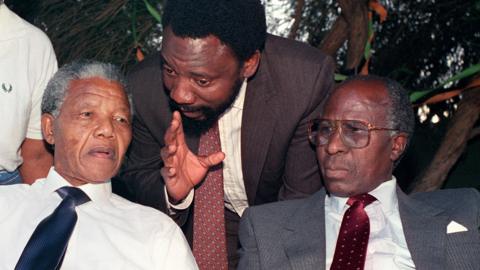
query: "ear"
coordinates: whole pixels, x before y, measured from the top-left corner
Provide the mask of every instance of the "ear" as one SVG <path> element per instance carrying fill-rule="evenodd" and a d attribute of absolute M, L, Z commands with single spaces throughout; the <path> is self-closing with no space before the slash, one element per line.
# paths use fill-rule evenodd
<path fill-rule="evenodd" d="M 54 120 L 55 120 L 53 116 L 49 113 L 43 113 L 41 117 L 41 126 L 44 139 L 45 139 L 49 144 L 54 145 L 54 135 L 53 137 L 54 131 L 53 133 Z"/>
<path fill-rule="evenodd" d="M 394 135 L 392 140 L 392 149 L 390 158 L 393 162 L 397 160 L 403 153 L 405 150 L 407 143 L 408 139 L 408 135 L 404 133 L 400 133 L 395 135 Z"/>
<path fill-rule="evenodd" d="M 256 50 L 254 54 L 251 57 L 244 61 L 242 71 L 241 70 L 242 74 L 243 77 L 248 79 L 250 77 L 254 75 L 258 67 L 260 60 L 260 51 L 258 50 Z"/>

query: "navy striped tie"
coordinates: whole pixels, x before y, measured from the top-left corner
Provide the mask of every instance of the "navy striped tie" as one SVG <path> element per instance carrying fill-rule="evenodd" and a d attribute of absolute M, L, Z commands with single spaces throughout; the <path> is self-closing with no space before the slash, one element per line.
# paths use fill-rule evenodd
<path fill-rule="evenodd" d="M 77 216 L 75 207 L 91 200 L 82 190 L 74 187 L 62 187 L 55 191 L 62 197 L 62 201 L 52 214 L 43 219 L 36 228 L 23 251 L 17 264 L 14 270 L 48 270 L 59 269 L 62 263 L 68 243 L 70 237 L 77 221 Z"/>

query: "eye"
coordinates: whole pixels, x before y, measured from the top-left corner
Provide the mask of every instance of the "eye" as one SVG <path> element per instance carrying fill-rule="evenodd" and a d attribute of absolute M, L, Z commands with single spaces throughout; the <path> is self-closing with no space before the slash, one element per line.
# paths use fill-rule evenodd
<path fill-rule="evenodd" d="M 89 118 L 94 114 L 91 112 L 87 111 L 85 112 L 81 112 L 80 115 L 82 118 Z"/>
<path fill-rule="evenodd" d="M 113 119 L 116 121 L 122 124 L 130 124 L 130 122 L 128 118 L 123 116 L 117 116 Z"/>
<path fill-rule="evenodd" d="M 323 121 L 319 123 L 318 124 L 316 128 L 317 128 L 317 132 L 321 135 L 329 135 L 334 132 L 334 128 L 331 123 L 330 123 L 326 121 Z"/>
<path fill-rule="evenodd" d="M 165 74 L 170 75 L 175 75 L 175 71 L 171 68 L 168 66 L 164 65 L 163 68 Z"/>
<path fill-rule="evenodd" d="M 368 127 L 364 124 L 360 122 L 354 121 L 350 121 L 348 122 L 344 122 L 342 128 L 345 133 L 363 133 L 368 132 Z"/>
<path fill-rule="evenodd" d="M 199 86 L 204 87 L 209 85 L 210 84 L 210 80 L 206 79 L 199 79 L 197 80 L 196 81 L 196 82 Z"/>

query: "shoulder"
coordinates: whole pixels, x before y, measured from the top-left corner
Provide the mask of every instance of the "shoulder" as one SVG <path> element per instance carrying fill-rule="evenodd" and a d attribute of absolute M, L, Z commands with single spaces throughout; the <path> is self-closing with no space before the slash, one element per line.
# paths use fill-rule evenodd
<path fill-rule="evenodd" d="M 458 189 L 448 189 L 440 190 L 429 192 L 425 192 L 415 193 L 410 196 L 416 200 L 418 200 L 435 207 L 443 209 L 450 213 L 459 213 L 470 212 L 472 211 L 477 213 L 477 216 L 480 211 L 480 193 L 476 189 L 470 188 L 460 188 Z"/>
<path fill-rule="evenodd" d="M 265 45 L 264 54 L 267 57 L 271 57 L 275 58 L 278 57 L 283 60 L 288 61 L 301 62 L 305 64 L 315 65 L 319 65 L 327 63 L 333 65 L 333 59 L 327 55 L 317 48 L 315 48 L 306 43 L 285 38 L 269 34 L 266 41 Z"/>
<path fill-rule="evenodd" d="M 51 43 L 47 35 L 41 30 L 35 26 L 26 21 L 10 10 L 3 5 L 0 13 L 3 17 L 2 23 L 6 24 L 5 28 L 0 30 L 1 35 L 0 40 L 7 40 L 11 39 L 20 41 L 22 47 L 27 46 L 36 53 L 38 52 L 40 53 L 45 52 L 49 53 L 53 52 L 53 48 Z"/>
<path fill-rule="evenodd" d="M 147 101 L 151 99 L 154 92 L 162 92 L 163 86 L 161 72 L 160 54 L 161 53 L 157 52 L 153 54 L 148 56 L 142 61 L 138 63 L 128 72 L 127 77 L 127 82 L 129 90 L 130 90 L 135 98 L 146 98 Z"/>
<path fill-rule="evenodd" d="M 9 21 L 10 23 L 10 29 L 12 34 L 16 34 L 18 38 L 23 39 L 30 42 L 34 47 L 45 47 L 49 49 L 51 48 L 51 43 L 48 37 L 42 30 L 26 21 L 17 15 L 12 13 Z"/>
<path fill-rule="evenodd" d="M 411 197 L 419 200 L 431 203 L 437 203 L 443 205 L 454 205 L 471 203 L 480 201 L 480 193 L 476 189 L 470 188 L 460 188 L 456 189 L 446 189 L 428 192 L 421 192 L 412 194 Z"/>
<path fill-rule="evenodd" d="M 161 68 L 160 61 L 160 52 L 156 52 L 148 56 L 142 61 L 136 64 L 128 73 L 128 77 L 131 78 L 136 78 L 140 76 L 145 76 L 159 73 Z"/>

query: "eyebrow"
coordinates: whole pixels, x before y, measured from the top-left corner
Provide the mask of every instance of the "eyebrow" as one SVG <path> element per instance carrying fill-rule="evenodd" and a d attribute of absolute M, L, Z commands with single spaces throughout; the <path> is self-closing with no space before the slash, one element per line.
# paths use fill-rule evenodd
<path fill-rule="evenodd" d="M 213 76 L 205 73 L 201 73 L 189 71 L 188 74 L 194 77 L 210 78 L 214 78 L 217 76 Z M 168 62 L 163 56 L 164 55 L 160 54 L 160 62 L 162 66 L 165 65 L 172 67 Z"/>
<path fill-rule="evenodd" d="M 168 62 L 161 53 L 160 56 L 160 64 L 162 65 L 167 64 L 165 65 L 171 66 Z"/>

